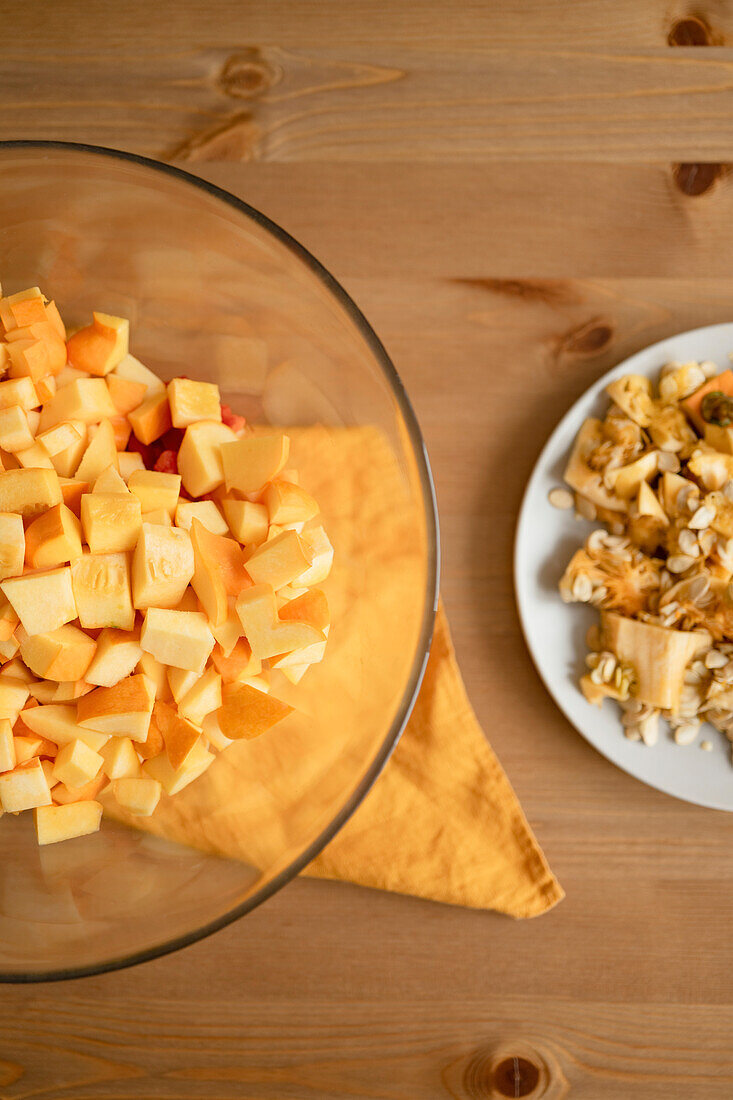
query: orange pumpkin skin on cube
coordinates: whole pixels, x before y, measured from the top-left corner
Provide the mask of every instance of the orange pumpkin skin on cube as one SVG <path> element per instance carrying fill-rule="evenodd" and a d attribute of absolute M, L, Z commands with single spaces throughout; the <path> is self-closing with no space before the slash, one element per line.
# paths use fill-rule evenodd
<path fill-rule="evenodd" d="M 165 743 L 163 735 L 158 725 L 155 709 L 154 709 L 148 731 L 148 736 L 145 742 L 137 743 L 134 746 L 137 752 L 144 760 L 153 758 L 165 751 Z"/>
<path fill-rule="evenodd" d="M 128 415 L 130 425 L 137 439 L 144 444 L 150 444 L 166 433 L 172 426 L 169 403 L 166 390 L 149 397 L 140 405 Z"/>
<path fill-rule="evenodd" d="M 102 377 L 109 373 L 121 360 L 127 352 L 129 324 L 126 320 L 95 312 L 93 323 L 77 331 L 67 342 L 67 352 L 70 365 L 91 375 Z"/>
<path fill-rule="evenodd" d="M 146 398 L 147 388 L 144 383 L 124 378 L 111 372 L 106 379 L 111 398 L 121 416 L 126 416 L 140 406 Z"/>
<path fill-rule="evenodd" d="M 298 621 L 308 623 L 323 632 L 330 624 L 330 615 L 327 598 L 321 589 L 310 589 L 302 595 L 286 603 L 279 611 L 279 618 L 283 621 Z"/>
<path fill-rule="evenodd" d="M 45 310 L 46 316 L 48 321 L 60 339 L 65 343 L 67 338 L 66 329 L 57 307 L 55 301 L 46 303 Z"/>
<path fill-rule="evenodd" d="M 157 727 L 161 731 L 165 745 L 165 750 L 172 768 L 176 770 L 185 763 L 190 753 L 201 737 L 201 731 L 188 721 L 180 716 L 174 708 L 168 704 L 161 702 L 156 702 L 154 709 L 154 717 Z"/>
<path fill-rule="evenodd" d="M 61 502 L 50 509 L 31 523 L 25 531 L 25 560 L 34 568 L 43 569 L 58 566 L 82 556 L 81 527 L 79 520 L 70 508 Z"/>
<path fill-rule="evenodd" d="M 92 326 L 88 326 L 79 330 L 67 340 L 67 353 L 69 364 L 78 370 L 82 370 L 89 374 L 102 377 L 106 372 L 103 367 L 109 355 L 110 341 Z"/>
<path fill-rule="evenodd" d="M 240 638 L 237 642 L 229 656 L 225 657 L 221 646 L 217 642 L 212 653 L 212 660 L 224 683 L 232 683 L 238 680 L 244 674 L 257 675 L 261 670 L 261 662 L 253 658 L 251 648 L 245 638 Z"/>
<path fill-rule="evenodd" d="M 260 736 L 291 713 L 293 708 L 247 684 L 229 684 L 223 688 L 223 704 L 216 713 L 221 731 L 225 736 L 233 740 L 245 739 L 249 740 Z"/>
<path fill-rule="evenodd" d="M 733 398 L 733 371 L 727 370 L 708 380 L 688 397 L 680 403 L 700 434 L 704 434 L 706 423 L 702 416 L 701 409 L 703 399 L 708 393 L 719 391 Z"/>
<path fill-rule="evenodd" d="M 66 805 L 76 802 L 95 799 L 100 792 L 107 787 L 110 781 L 105 775 L 99 775 L 82 786 L 77 788 L 71 788 L 61 782 L 53 787 L 51 792 L 53 801 L 60 805 Z"/>
<path fill-rule="evenodd" d="M 29 298 L 13 303 L 9 307 L 15 322 L 15 327 L 24 327 L 39 322 L 46 322 L 48 318 L 45 304 L 42 298 L 38 297 Z"/>

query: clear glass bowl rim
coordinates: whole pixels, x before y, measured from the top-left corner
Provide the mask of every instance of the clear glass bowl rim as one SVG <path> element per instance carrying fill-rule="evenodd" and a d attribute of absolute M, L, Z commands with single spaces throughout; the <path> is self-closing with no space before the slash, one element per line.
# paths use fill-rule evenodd
<path fill-rule="evenodd" d="M 51 140 L 19 139 L 0 141 L 0 156 L 8 150 L 29 149 L 88 154 L 134 164 L 190 185 L 223 202 L 270 233 L 307 267 L 331 294 L 356 326 L 384 375 L 404 420 L 418 470 L 425 515 L 428 562 L 422 627 L 411 670 L 398 711 L 364 777 L 329 824 L 309 846 L 283 870 L 245 901 L 233 907 L 223 915 L 198 927 L 192 931 L 140 950 L 93 965 L 55 969 L 36 973 L 0 973 L 0 982 L 28 983 L 86 977 L 131 966 L 163 956 L 202 940 L 253 910 L 282 888 L 318 855 L 355 811 L 386 765 L 406 725 L 420 689 L 430 650 L 438 599 L 440 568 L 440 547 L 437 505 L 432 473 L 424 441 L 414 410 L 396 369 L 380 340 L 359 308 L 342 286 L 318 260 L 292 236 L 264 214 L 224 189 L 180 168 L 142 155 L 91 144 Z"/>

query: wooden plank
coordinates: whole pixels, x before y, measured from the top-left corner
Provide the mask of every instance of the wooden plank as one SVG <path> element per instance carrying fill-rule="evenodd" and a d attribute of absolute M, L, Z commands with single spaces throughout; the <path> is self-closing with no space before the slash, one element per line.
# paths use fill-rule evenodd
<path fill-rule="evenodd" d="M 434 278 L 535 279 L 649 277 L 724 279 L 730 275 L 729 253 L 733 245 L 733 177 L 725 175 L 705 194 L 692 198 L 678 191 L 669 165 L 579 165 L 552 160 L 541 166 L 517 163 L 476 166 L 346 165 L 300 165 L 296 173 L 289 165 L 201 163 L 191 166 L 196 173 L 240 196 L 290 231 L 339 277 L 348 280 L 360 275 L 397 279 L 428 275 Z M 552 295 L 552 287 L 538 286 L 537 296 Z"/>
<path fill-rule="evenodd" d="M 132 149 L 159 157 L 180 156 L 190 161 L 349 162 L 471 163 L 513 159 L 558 159 L 601 162 L 726 161 L 733 141 L 733 92 L 730 87 L 732 48 L 671 49 L 664 45 L 627 50 L 609 45 L 577 49 L 536 47 L 523 39 L 509 47 L 487 39 L 455 52 L 432 43 L 400 45 L 386 37 L 378 47 L 353 43 L 286 46 L 278 34 L 258 40 L 244 19 L 238 24 L 246 34 L 238 41 L 236 21 L 223 45 L 182 48 L 172 36 L 150 49 L 151 37 L 141 35 L 116 50 L 107 36 L 97 50 L 89 33 L 69 39 L 75 24 L 69 21 L 59 35 L 23 47 L 19 39 L 4 53 L 2 63 L 5 109 L 0 125 L 0 139 L 53 137 Z"/>
<path fill-rule="evenodd" d="M 320 48 L 326 40 L 348 48 L 363 46 L 375 52 L 388 41 L 404 47 L 462 51 L 486 44 L 511 49 L 522 43 L 538 51 L 562 49 L 572 53 L 593 46 L 628 49 L 665 46 L 674 23 L 694 16 L 708 26 L 708 41 L 722 46 L 733 39 L 733 13 L 726 2 L 690 6 L 685 0 L 615 0 L 611 8 L 594 0 L 579 0 L 571 6 L 561 0 L 525 0 L 497 5 L 480 0 L 464 0 L 453 8 L 448 19 L 442 0 L 411 0 L 409 5 L 389 3 L 385 0 L 341 0 L 269 0 L 265 5 L 253 0 L 160 0 L 154 20 L 147 0 L 127 0 L 123 5 L 104 0 L 85 6 L 82 18 L 76 0 L 58 0 L 51 7 L 42 0 L 28 0 L 13 12 L 13 34 L 7 45 L 13 49 L 60 45 L 88 53 L 125 50 L 131 55 L 154 54 L 163 46 L 181 50 L 206 43 L 220 45 L 280 42 L 285 48 Z"/>
<path fill-rule="evenodd" d="M 186 1004 L 162 998 L 130 1000 L 139 1022 L 128 1028 L 124 1045 L 116 1036 L 122 1021 L 112 1002 L 105 1003 L 88 1035 L 77 1039 L 55 1059 L 50 1052 L 3 1094 L 10 1097 L 40 1093 L 51 1100 L 72 1095 L 80 1100 L 100 1096 L 181 1098 L 206 1096 L 259 1098 L 310 1097 L 326 1100 L 371 1096 L 386 1100 L 402 1100 L 406 1097 L 451 1097 L 466 1100 L 502 1095 L 490 1090 L 495 1068 L 509 1055 L 532 1059 L 549 1085 L 543 1095 L 554 1099 L 585 1088 L 596 1100 L 609 1100 L 637 1089 L 652 1100 L 678 1096 L 729 1097 L 733 1066 L 725 1021 L 714 1007 L 695 1006 L 682 1018 L 674 1007 L 650 1003 L 643 1012 L 602 1001 L 587 1008 L 579 1022 L 576 1005 L 557 999 L 545 1001 L 508 994 L 498 1013 L 480 1002 L 405 1001 L 400 1009 L 378 1000 L 355 1007 L 350 1000 L 324 1004 L 307 1000 L 295 1028 L 292 1003 L 269 1007 L 235 999 L 232 1014 L 222 1002 L 208 998 L 200 1004 L 205 1017 L 193 1018 Z M 73 1015 L 85 1011 L 85 998 L 71 992 L 50 1023 L 38 1009 L 27 1012 L 26 1025 L 46 1029 L 51 1048 L 67 1040 Z M 22 1066 L 27 1044 L 26 1026 L 11 1028 L 17 1046 L 10 1066 Z M 146 1021 L 150 1014 L 165 1015 L 166 1025 L 152 1040 Z M 47 1073 L 53 1061 L 55 1084 L 49 1089 Z M 343 1021 L 334 1028 L 335 1014 Z"/>

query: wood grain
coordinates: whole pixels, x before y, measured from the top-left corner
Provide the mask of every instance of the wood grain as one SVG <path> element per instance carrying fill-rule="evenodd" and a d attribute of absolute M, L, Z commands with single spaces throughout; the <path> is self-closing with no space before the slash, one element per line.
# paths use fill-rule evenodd
<path fill-rule="evenodd" d="M 190 161 L 469 163 L 510 159 L 555 159 L 610 162 L 727 161 L 733 136 L 732 47 L 733 18 L 726 4 L 696 22 L 709 46 L 669 49 L 669 37 L 690 12 L 653 3 L 614 5 L 612 19 L 603 20 L 604 5 L 521 4 L 514 13 L 489 3 L 459 4 L 459 19 L 443 18 L 441 6 L 426 0 L 416 4 L 353 3 L 347 13 L 336 3 L 213 4 L 214 18 L 201 0 L 178 4 L 163 36 L 150 35 L 150 7 L 139 3 L 80 5 L 68 0 L 52 6 L 31 2 L 14 19 L 15 32 L 3 52 L 4 106 L 0 137 L 57 138 L 111 145 L 159 156 L 179 155 Z M 41 19 L 45 31 L 40 42 L 33 29 Z"/>
<path fill-rule="evenodd" d="M 676 803 L 613 769 L 574 732 L 549 700 L 528 659 L 516 619 L 511 576 L 512 533 L 523 486 L 542 443 L 563 411 L 608 365 L 668 333 L 732 318 L 733 178 L 725 166 L 731 159 L 733 6 L 726 0 L 690 7 L 680 0 L 528 1 L 516 4 L 321 0 L 207 1 L 41 4 L 15 6 L 0 62 L 3 92 L 0 138 L 47 137 L 99 142 L 177 160 L 264 210 L 311 248 L 354 295 L 388 346 L 416 406 L 433 460 L 443 525 L 443 589 L 469 693 L 568 896 L 555 911 L 529 924 L 324 882 L 297 881 L 245 920 L 184 952 L 125 972 L 46 987 L 5 987 L 0 1012 L 0 1100 L 152 1097 L 482 1100 L 519 1081 L 522 1058 L 537 1069 L 533 1098 L 715 1100 L 733 1095 L 730 909 L 733 899 L 733 817 Z M 668 46 L 673 37 L 708 45 Z"/>

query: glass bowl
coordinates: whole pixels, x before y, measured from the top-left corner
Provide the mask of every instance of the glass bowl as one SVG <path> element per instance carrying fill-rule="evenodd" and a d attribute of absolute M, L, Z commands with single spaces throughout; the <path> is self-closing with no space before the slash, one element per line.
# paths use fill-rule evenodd
<path fill-rule="evenodd" d="M 0 142 L 0 274 L 5 294 L 37 284 L 56 300 L 68 325 L 87 323 L 92 308 L 131 318 L 131 351 L 165 378 L 178 374 L 218 382 L 224 402 L 253 421 L 292 427 L 296 459 L 320 486 L 323 520 L 335 546 L 335 568 L 324 586 L 334 609 L 327 656 L 292 692 L 298 711 L 268 736 L 278 737 L 279 767 L 263 774 L 255 742 L 237 742 L 180 796 L 182 814 L 202 812 L 241 840 L 237 859 L 218 853 L 205 829 L 195 848 L 106 819 L 96 835 L 38 849 L 31 815 L 3 816 L 0 831 L 0 981 L 34 981 L 81 976 L 136 963 L 187 945 L 244 915 L 287 883 L 317 855 L 357 807 L 389 757 L 409 716 L 427 660 L 437 596 L 438 566 L 437 518 L 429 464 L 416 419 L 394 367 L 363 315 L 338 283 L 301 245 L 256 210 L 222 190 L 175 168 L 112 150 L 53 142 Z M 236 751 L 246 778 L 236 786 L 236 814 L 222 798 L 227 754 Z"/>

